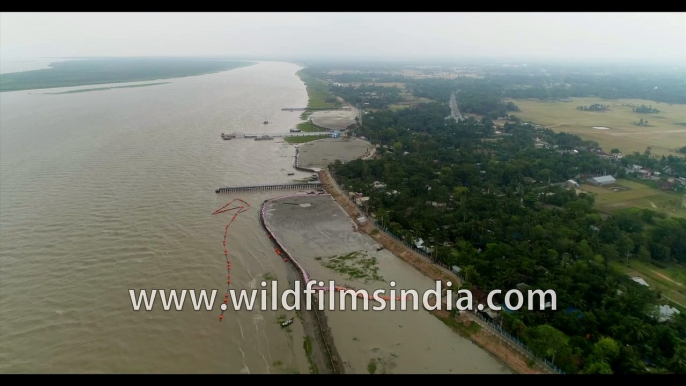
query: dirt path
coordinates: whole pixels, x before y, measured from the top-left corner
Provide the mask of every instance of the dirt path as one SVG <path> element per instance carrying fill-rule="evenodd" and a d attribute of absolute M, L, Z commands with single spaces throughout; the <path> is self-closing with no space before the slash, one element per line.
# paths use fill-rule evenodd
<path fill-rule="evenodd" d="M 321 183 L 324 188 L 338 203 L 355 222 L 359 230 L 369 235 L 386 249 L 390 251 L 396 256 L 405 261 L 427 276 L 434 280 L 449 281 L 453 283 L 461 283 L 460 279 L 452 272 L 432 263 L 403 244 L 388 236 L 384 232 L 379 230 L 368 221 L 363 226 L 356 219 L 366 215 L 360 211 L 358 207 L 353 204 L 349 197 L 345 195 L 327 170 L 321 170 L 319 174 Z M 488 326 L 483 326 L 480 331 L 469 336 L 472 341 L 505 363 L 519 374 L 542 374 L 547 373 L 538 366 L 532 367 L 528 366 L 529 357 L 501 338 Z M 430 311 L 437 317 L 450 317 L 447 311 Z M 479 322 L 464 315 L 460 320 L 464 324 Z"/>
<path fill-rule="evenodd" d="M 651 271 L 660 277 L 673 283 L 679 286 L 683 286 L 682 284 L 673 280 L 665 275 L 653 270 Z"/>

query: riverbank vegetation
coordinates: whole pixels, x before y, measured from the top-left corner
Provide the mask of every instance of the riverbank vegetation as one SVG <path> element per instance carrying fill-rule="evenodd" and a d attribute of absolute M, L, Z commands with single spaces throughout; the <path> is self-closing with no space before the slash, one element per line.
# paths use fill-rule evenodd
<path fill-rule="evenodd" d="M 49 69 L 45 69 L 5 74 L 0 74 L 0 92 L 78 86 L 98 84 L 106 84 L 176 78 L 208 74 L 229 70 L 256 64 L 252 62 L 240 61 L 192 59 L 160 59 L 138 58 L 122 58 L 120 59 L 93 59 L 73 60 L 51 63 Z"/>
<path fill-rule="evenodd" d="M 331 169 L 338 182 L 346 189 L 369 197 L 366 209 L 391 232 L 414 244 L 421 238 L 437 260 L 449 266 L 458 265 L 465 280 L 463 287 L 485 291 L 500 289 L 504 293 L 513 288 L 554 289 L 557 295 L 557 310 L 501 312 L 505 329 L 568 373 L 599 373 L 686 372 L 686 316 L 683 311 L 666 318 L 657 311 L 661 305 L 679 306 L 659 293 L 637 283 L 616 268 L 617 264 L 645 263 L 686 264 L 686 221 L 647 209 L 618 212 L 609 217 L 596 212 L 596 195 L 576 192 L 565 187 L 565 181 L 587 175 L 615 174 L 624 169 L 622 163 L 598 156 L 599 144 L 572 135 L 521 123 L 507 122 L 498 134 L 488 119 L 469 119 L 459 123 L 444 118 L 451 113 L 446 103 L 429 103 L 397 111 L 383 110 L 369 113 L 362 124 L 350 127 L 357 136 L 364 136 L 378 146 L 376 159 L 333 163 Z"/>
<path fill-rule="evenodd" d="M 319 127 L 314 124 L 308 119 L 306 122 L 299 123 L 296 128 L 300 130 L 303 132 L 321 132 L 326 131 L 326 129 Z"/>
<path fill-rule="evenodd" d="M 341 104 L 339 100 L 330 92 L 328 83 L 322 80 L 310 75 L 306 68 L 297 72 L 297 74 L 304 83 L 305 83 L 308 96 L 308 108 L 338 108 Z"/>
<path fill-rule="evenodd" d="M 358 251 L 339 256 L 337 255 L 329 257 L 318 257 L 314 259 L 320 261 L 324 266 L 337 272 L 346 275 L 348 279 L 360 279 L 367 283 L 371 281 L 385 281 L 378 273 L 378 269 L 376 257 L 369 257 L 366 253 Z"/>

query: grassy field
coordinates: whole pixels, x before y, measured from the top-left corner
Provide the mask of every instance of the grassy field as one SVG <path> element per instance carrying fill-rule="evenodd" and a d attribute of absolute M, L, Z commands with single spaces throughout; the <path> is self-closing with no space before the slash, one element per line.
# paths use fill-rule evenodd
<path fill-rule="evenodd" d="M 613 267 L 626 274 L 632 277 L 641 277 L 648 283 L 651 289 L 661 292 L 663 296 L 668 297 L 674 307 L 680 308 L 682 312 L 686 312 L 686 269 L 673 263 L 660 262 L 668 268 L 663 269 L 648 263 L 634 260 L 627 265 L 624 263 L 616 261 L 611 263 Z"/>
<path fill-rule="evenodd" d="M 297 144 L 304 143 L 320 139 L 328 138 L 327 137 L 326 135 L 308 135 L 306 136 L 295 136 L 285 137 L 284 140 L 289 143 L 292 144 Z"/>
<path fill-rule="evenodd" d="M 297 127 L 299 129 L 303 132 L 319 132 L 326 131 L 326 129 L 321 128 L 313 124 L 308 120 L 308 121 L 303 122 L 298 124 Z"/>
<path fill-rule="evenodd" d="M 251 62 L 237 61 L 189 59 L 155 59 L 123 58 L 119 59 L 75 60 L 52 63 L 51 68 L 31 71 L 4 74 L 0 75 L 0 92 L 77 86 L 131 82 L 185 77 L 219 72 L 256 64 Z"/>
<path fill-rule="evenodd" d="M 297 74 L 305 84 L 309 99 L 307 107 L 314 108 L 337 108 L 341 105 L 337 98 L 328 90 L 328 83 L 319 79 L 311 77 L 302 71 L 297 71 Z"/>
<path fill-rule="evenodd" d="M 557 131 L 573 133 L 585 139 L 597 141 L 606 151 L 616 148 L 626 154 L 636 151 L 643 153 L 649 145 L 653 154 L 664 155 L 682 155 L 675 150 L 686 145 L 686 127 L 682 125 L 686 120 L 686 105 L 670 104 L 634 99 L 605 100 L 598 98 L 573 98 L 566 101 L 512 100 L 522 110 L 513 114 L 525 121 L 531 121 L 545 126 Z M 596 103 L 610 105 L 609 111 L 596 112 L 576 110 L 577 106 L 589 106 Z M 633 112 L 629 104 L 651 106 L 661 112 L 655 114 L 641 114 Z M 641 119 L 648 120 L 649 127 L 641 127 L 633 124 Z M 592 129 L 593 126 L 609 127 L 609 130 Z"/>
<path fill-rule="evenodd" d="M 596 207 L 601 211 L 611 213 L 618 210 L 628 208 L 638 208 L 655 210 L 673 216 L 686 218 L 686 210 L 681 207 L 682 199 L 682 195 L 672 194 L 659 190 L 637 182 L 623 179 L 617 180 L 617 187 L 626 188 L 619 191 L 614 191 L 609 187 L 603 187 L 586 184 L 581 184 L 580 190 L 596 194 Z"/>
<path fill-rule="evenodd" d="M 410 93 L 401 93 L 401 95 L 405 100 L 405 101 L 389 105 L 388 108 L 393 111 L 403 109 L 409 107 L 415 106 L 422 103 L 428 103 L 433 101 L 427 98 L 419 97 L 415 97 Z"/>

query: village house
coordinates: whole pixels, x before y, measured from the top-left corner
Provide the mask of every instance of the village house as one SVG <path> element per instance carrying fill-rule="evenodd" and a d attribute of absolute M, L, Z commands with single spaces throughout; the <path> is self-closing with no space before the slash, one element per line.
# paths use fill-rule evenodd
<path fill-rule="evenodd" d="M 374 181 L 373 185 L 374 189 L 382 189 L 386 187 L 386 184 L 383 183 L 378 181 Z"/>
<path fill-rule="evenodd" d="M 572 180 L 567 180 L 565 184 L 566 188 L 571 189 L 575 188 L 579 188 L 579 184 L 576 181 Z"/>
<path fill-rule="evenodd" d="M 414 243 L 417 249 L 426 253 L 431 253 L 432 251 L 432 250 L 424 245 L 424 241 L 422 238 L 418 238 Z"/>
<path fill-rule="evenodd" d="M 671 182 L 665 181 L 667 182 L 662 182 L 658 184 L 659 188 L 662 190 L 669 190 L 673 189 L 674 185 L 672 182 Z"/>
<path fill-rule="evenodd" d="M 359 206 L 361 206 L 365 204 L 369 201 L 369 197 L 356 197 L 355 199 L 355 203 Z"/>
<path fill-rule="evenodd" d="M 642 170 L 637 170 L 637 172 L 636 173 L 638 178 L 647 179 L 648 179 L 651 177 L 652 173 L 649 169 L 640 169 Z"/>
<path fill-rule="evenodd" d="M 677 309 L 668 305 L 661 305 L 657 310 L 657 318 L 659 322 L 665 322 L 673 318 L 674 316 L 675 315 L 680 313 L 681 312 Z"/>
<path fill-rule="evenodd" d="M 545 148 L 547 149 L 550 148 L 550 144 L 541 140 L 538 138 L 536 138 L 534 145 L 536 149 Z"/>

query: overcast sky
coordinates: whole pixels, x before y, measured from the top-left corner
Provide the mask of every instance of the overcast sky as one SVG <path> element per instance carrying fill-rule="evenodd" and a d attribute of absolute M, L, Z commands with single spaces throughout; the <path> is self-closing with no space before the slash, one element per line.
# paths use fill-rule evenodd
<path fill-rule="evenodd" d="M 645 59 L 686 63 L 686 13 L 316 13 L 1 13 L 0 18 L 0 60 L 18 60 L 51 57 L 106 56 L 175 56 L 236 55 L 277 57 L 396 58 L 416 59 L 424 57 L 467 58 L 481 57 L 504 58 L 604 60 L 615 61 Z"/>

